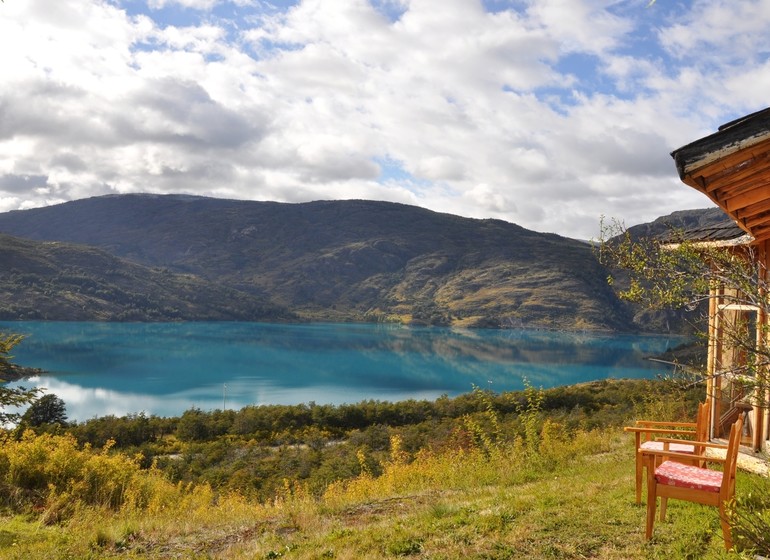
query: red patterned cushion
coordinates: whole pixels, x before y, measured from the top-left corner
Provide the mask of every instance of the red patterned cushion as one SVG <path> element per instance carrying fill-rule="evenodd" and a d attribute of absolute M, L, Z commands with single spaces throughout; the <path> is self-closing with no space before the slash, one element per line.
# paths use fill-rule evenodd
<path fill-rule="evenodd" d="M 669 450 L 673 452 L 694 454 L 695 450 L 693 445 L 689 444 L 671 443 L 669 445 Z M 641 444 L 640 448 L 644 450 L 657 450 L 664 451 L 664 443 L 658 441 L 650 440 Z"/>
<path fill-rule="evenodd" d="M 719 492 L 721 485 L 723 476 L 722 472 L 697 467 L 671 461 L 664 461 L 655 471 L 655 476 L 658 483 L 672 486 L 697 489 L 713 492 Z"/>

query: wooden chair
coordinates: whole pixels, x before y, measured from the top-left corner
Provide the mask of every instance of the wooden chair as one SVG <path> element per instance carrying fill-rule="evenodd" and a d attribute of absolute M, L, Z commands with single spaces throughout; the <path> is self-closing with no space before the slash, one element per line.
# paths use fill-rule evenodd
<path fill-rule="evenodd" d="M 697 417 L 695 422 L 673 422 L 640 420 L 632 427 L 625 427 L 624 431 L 635 433 L 635 479 L 636 503 L 641 504 L 642 485 L 646 463 L 643 456 L 643 450 L 663 450 L 664 444 L 656 439 L 661 436 L 669 436 L 684 437 L 691 440 L 702 441 L 708 440 L 708 430 L 710 410 L 710 405 L 707 401 L 699 404 Z M 690 441 L 671 443 L 669 448 L 677 453 L 691 455 L 699 455 L 703 453 L 703 448 L 693 445 Z M 703 466 L 702 461 L 684 460 L 684 462 Z"/>
<path fill-rule="evenodd" d="M 665 520 L 667 498 L 674 498 L 717 507 L 719 509 L 720 521 L 727 551 L 732 548 L 732 536 L 726 513 L 726 506 L 734 496 L 737 459 L 744 419 L 740 418 L 732 425 L 727 445 L 704 442 L 693 442 L 702 447 L 727 449 L 725 458 L 700 456 L 696 457 L 706 462 L 722 463 L 723 467 L 721 471 L 711 470 L 705 467 L 683 464 L 678 459 L 694 459 L 696 456 L 681 455 L 665 448 L 661 451 L 646 449 L 643 453 L 647 462 L 647 482 L 648 486 L 646 528 L 646 540 L 652 538 L 657 502 L 657 497 L 661 498 L 660 520 Z M 664 447 L 675 440 L 664 440 Z M 659 459 L 664 460 L 656 466 Z"/>

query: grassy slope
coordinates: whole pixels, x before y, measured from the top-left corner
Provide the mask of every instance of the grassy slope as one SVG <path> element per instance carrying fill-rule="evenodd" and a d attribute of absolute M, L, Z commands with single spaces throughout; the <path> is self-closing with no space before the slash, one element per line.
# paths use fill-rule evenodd
<path fill-rule="evenodd" d="M 175 507 L 142 512 L 104 513 L 88 508 L 64 526 L 47 526 L 18 517 L 2 519 L 0 526 L 0 558 L 211 558 L 234 559 L 273 558 L 332 558 L 343 559 L 408 557 L 439 559 L 472 558 L 601 558 L 614 559 L 659 558 L 725 558 L 715 509 L 671 501 L 667 522 L 657 523 L 654 541 L 645 544 L 643 533 L 645 509 L 634 504 L 632 475 L 633 455 L 629 439 L 618 429 L 583 434 L 580 441 L 554 443 L 534 459 L 523 460 L 527 450 L 515 446 L 489 456 L 472 452 L 403 463 L 394 458 L 380 478 L 362 477 L 345 485 L 333 486 L 320 501 L 288 489 L 285 498 L 264 506 L 222 497 L 212 503 L 212 496 L 204 492 Z M 752 484 L 768 482 L 740 472 L 738 494 L 746 493 Z"/>

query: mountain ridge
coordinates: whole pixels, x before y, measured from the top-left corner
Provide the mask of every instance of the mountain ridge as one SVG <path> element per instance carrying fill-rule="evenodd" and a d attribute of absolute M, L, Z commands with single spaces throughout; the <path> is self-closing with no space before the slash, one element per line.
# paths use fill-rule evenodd
<path fill-rule="evenodd" d="M 634 330 L 632 313 L 606 283 L 607 275 L 588 243 L 549 233 L 538 233 L 502 220 L 466 218 L 397 203 L 362 200 L 287 203 L 233 200 L 183 195 L 130 194 L 95 197 L 52 206 L 0 213 L 0 232 L 35 241 L 58 241 L 95 247 L 130 263 L 194 277 L 271 303 L 274 309 L 285 309 L 302 320 L 393 321 L 416 324 L 480 327 L 522 326 L 563 329 Z"/>

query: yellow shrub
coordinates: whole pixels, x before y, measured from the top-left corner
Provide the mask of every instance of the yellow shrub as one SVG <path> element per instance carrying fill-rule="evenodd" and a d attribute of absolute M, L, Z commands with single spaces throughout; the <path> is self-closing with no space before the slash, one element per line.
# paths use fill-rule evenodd
<path fill-rule="evenodd" d="M 38 436 L 28 430 L 18 441 L 9 436 L 3 437 L 0 449 L 0 493 L 0 500 L 20 511 L 36 510 L 44 512 L 44 520 L 57 521 L 70 516 L 82 505 L 113 509 L 144 509 L 156 511 L 173 506 L 185 507 L 193 505 L 189 498 L 192 493 L 190 489 L 174 486 L 156 469 L 144 470 L 140 468 L 141 456 L 131 457 L 118 453 L 111 453 L 109 443 L 99 453 L 87 445 L 80 448 L 73 436 L 44 434 Z M 204 503 L 211 504 L 210 490 L 198 489 L 194 501 L 197 508 Z"/>

